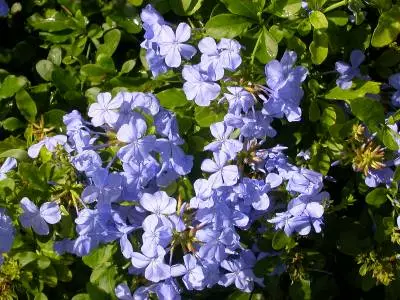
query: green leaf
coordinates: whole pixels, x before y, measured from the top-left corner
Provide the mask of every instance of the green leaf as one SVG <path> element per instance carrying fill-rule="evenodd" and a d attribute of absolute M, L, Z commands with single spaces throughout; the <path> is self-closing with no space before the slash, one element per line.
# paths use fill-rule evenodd
<path fill-rule="evenodd" d="M 216 112 L 214 108 L 208 107 L 202 107 L 196 106 L 195 111 L 195 119 L 197 123 L 200 127 L 208 127 L 212 124 L 219 121 L 223 120 L 223 118 L 225 114 L 223 111 Z"/>
<path fill-rule="evenodd" d="M 379 94 L 380 92 L 380 87 L 381 83 L 377 82 L 369 81 L 365 82 L 358 82 L 354 88 L 346 90 L 341 89 L 340 87 L 336 87 L 329 91 L 325 96 L 326 99 L 343 100 L 350 100 L 364 97 L 367 94 Z"/>
<path fill-rule="evenodd" d="M 11 97 L 27 84 L 27 82 L 26 78 L 21 76 L 17 77 L 13 75 L 8 75 L 5 79 L 0 86 L 0 100 L 2 99 Z"/>
<path fill-rule="evenodd" d="M 262 9 L 259 5 L 259 4 L 254 1 L 250 0 L 243 0 L 239 1 L 235 0 L 221 0 L 222 4 L 223 2 L 227 8 L 231 13 L 251 18 L 255 20 L 258 20 L 258 12 L 262 10 Z"/>
<path fill-rule="evenodd" d="M 130 72 L 134 68 L 136 64 L 136 60 L 130 60 L 126 61 L 123 65 L 121 69 L 120 74 L 125 74 Z"/>
<path fill-rule="evenodd" d="M 57 286 L 58 280 L 57 274 L 55 269 L 53 266 L 49 266 L 49 267 L 44 270 L 43 270 L 38 274 L 39 276 L 39 280 L 43 281 L 43 282 L 51 287 L 53 287 Z"/>
<path fill-rule="evenodd" d="M 82 66 L 82 67 L 80 71 L 82 76 L 87 77 L 89 81 L 93 82 L 94 83 L 100 83 L 104 80 L 105 80 L 107 76 L 110 72 L 111 71 L 107 69 L 95 64 L 89 64 Z"/>
<path fill-rule="evenodd" d="M 0 154 L 0 158 L 14 157 L 16 159 L 20 161 L 22 161 L 28 159 L 28 156 L 27 151 L 20 149 L 10 149 L 5 151 Z"/>
<path fill-rule="evenodd" d="M 278 44 L 273 37 L 269 32 L 266 27 L 263 27 L 263 28 L 260 32 L 258 39 L 257 49 L 255 55 L 260 62 L 264 64 L 275 58 L 278 52 Z"/>
<path fill-rule="evenodd" d="M 327 19 L 333 23 L 338 26 L 345 26 L 348 22 L 349 19 L 348 14 L 347 12 L 340 10 L 336 10 L 338 11 L 332 11 L 326 14 Z"/>
<path fill-rule="evenodd" d="M 43 293 L 39 293 L 35 295 L 34 300 L 48 300 L 47 296 Z"/>
<path fill-rule="evenodd" d="M 272 245 L 273 249 L 278 250 L 280 250 L 284 248 L 291 240 L 291 238 L 286 235 L 284 231 L 277 231 L 274 235 L 272 242 Z"/>
<path fill-rule="evenodd" d="M 367 194 L 366 199 L 366 203 L 372 206 L 379 207 L 384 204 L 387 200 L 387 189 L 385 188 L 379 187 L 381 188 L 377 188 Z"/>
<path fill-rule="evenodd" d="M 186 105 L 190 103 L 189 102 L 186 97 L 185 93 L 180 89 L 176 88 L 172 88 L 172 89 L 165 90 L 156 94 L 156 95 L 159 100 L 161 105 L 166 108 L 168 109 L 172 109 L 176 107 L 181 107 Z"/>
<path fill-rule="evenodd" d="M 199 10 L 203 2 L 203 0 L 169 0 L 169 3 L 171 8 L 177 15 L 184 16 L 188 16 L 193 14 L 198 10 Z"/>
<path fill-rule="evenodd" d="M 400 138 L 399 134 L 395 132 L 391 129 L 387 127 L 386 126 L 383 130 L 382 136 L 382 140 L 385 146 L 389 149 L 393 151 L 397 151 L 399 148 L 399 146 L 395 140 Z"/>
<path fill-rule="evenodd" d="M 377 47 L 383 47 L 393 42 L 397 37 L 400 32 L 400 6 L 395 4 L 390 10 L 383 13 L 381 15 L 379 18 L 378 24 L 374 31 L 371 42 L 372 46 Z"/>
<path fill-rule="evenodd" d="M 66 30 L 70 31 L 72 29 L 79 29 L 78 23 L 71 18 L 65 16 L 61 13 L 54 10 L 47 10 L 45 18 L 36 13 L 28 19 L 28 23 L 37 30 L 41 30 L 49 32 L 54 32 Z"/>
<path fill-rule="evenodd" d="M 290 299 L 295 300 L 310 300 L 311 298 L 311 287 L 310 280 L 300 279 L 291 285 L 289 289 Z"/>
<path fill-rule="evenodd" d="M 310 22 L 315 29 L 327 29 L 328 27 L 328 21 L 323 13 L 319 11 L 313 11 L 309 16 L 309 18 Z"/>
<path fill-rule="evenodd" d="M 42 270 L 48 268 L 50 266 L 51 262 L 51 261 L 48 257 L 44 256 L 40 256 L 40 258 L 39 256 L 36 262 L 38 266 L 38 268 Z"/>
<path fill-rule="evenodd" d="M 319 106 L 317 102 L 316 101 L 312 101 L 309 108 L 309 119 L 311 122 L 315 122 L 319 120 L 321 115 Z"/>
<path fill-rule="evenodd" d="M 100 45 L 98 48 L 97 52 L 97 56 L 101 54 L 111 57 L 117 48 L 121 38 L 121 34 L 120 30 L 116 29 L 111 29 L 111 30 L 107 32 L 104 36 L 104 44 Z"/>
<path fill-rule="evenodd" d="M 103 265 L 108 262 L 111 261 L 113 255 L 116 253 L 117 249 L 115 245 L 109 244 L 108 245 L 104 245 L 99 247 L 94 250 L 88 255 L 83 257 L 82 259 L 85 264 L 93 269 L 99 266 Z"/>
<path fill-rule="evenodd" d="M 116 266 L 112 265 L 108 263 L 104 265 L 100 265 L 95 269 L 94 269 L 90 277 L 90 282 L 96 285 L 102 290 L 110 294 L 115 292 L 114 291 L 115 287 L 119 282 L 117 281 L 121 280 L 121 276 Z"/>
<path fill-rule="evenodd" d="M 14 258 L 18 260 L 21 267 L 22 268 L 34 261 L 38 258 L 38 255 L 36 253 L 29 251 L 25 251 L 23 252 L 18 252 L 18 253 L 14 255 Z"/>
<path fill-rule="evenodd" d="M 272 0 L 270 5 L 268 6 L 266 10 L 271 13 L 279 17 L 286 18 L 288 18 L 295 15 L 300 11 L 301 7 L 301 0 Z"/>
<path fill-rule="evenodd" d="M 25 125 L 23 122 L 18 119 L 14 117 L 10 117 L 1 122 L 1 124 L 3 127 L 5 129 L 9 131 L 13 131 L 20 128 L 24 127 Z"/>
<path fill-rule="evenodd" d="M 36 65 L 36 69 L 39 74 L 43 79 L 47 81 L 51 81 L 52 75 L 53 69 L 54 71 L 54 66 L 52 62 L 48 60 L 40 60 Z"/>
<path fill-rule="evenodd" d="M 360 120 L 364 122 L 370 130 L 374 132 L 378 132 L 379 126 L 385 122 L 385 116 L 384 109 L 381 103 L 375 100 L 367 98 L 357 98 L 359 99 L 354 99 L 350 101 L 350 105 L 352 113 Z"/>
<path fill-rule="evenodd" d="M 82 293 L 80 294 L 76 294 L 78 295 L 73 296 L 71 300 L 92 300 L 89 295 L 90 294 Z"/>
<path fill-rule="evenodd" d="M 326 58 L 328 54 L 328 47 L 329 41 L 327 33 L 324 31 L 318 30 L 314 30 L 313 36 L 313 40 L 310 45 L 309 48 L 311 55 L 312 62 L 317 65 L 321 64 Z"/>
<path fill-rule="evenodd" d="M 242 34 L 253 24 L 250 19 L 232 14 L 219 14 L 209 19 L 205 26 L 207 34 L 217 39 L 226 38 L 233 38 Z"/>
<path fill-rule="evenodd" d="M 54 64 L 58 66 L 61 64 L 62 60 L 62 51 L 60 47 L 55 46 L 50 49 L 47 59 Z"/>
<path fill-rule="evenodd" d="M 34 101 L 26 90 L 23 89 L 18 92 L 17 93 L 15 97 L 17 106 L 21 113 L 27 120 L 32 122 L 35 121 L 36 113 L 37 115 L 37 110 L 36 105 Z"/>
<path fill-rule="evenodd" d="M 63 116 L 66 114 L 65 111 L 58 109 L 54 109 L 47 111 L 44 115 L 44 121 L 46 126 L 49 127 L 53 127 L 60 128 L 64 126 L 63 120 Z"/>

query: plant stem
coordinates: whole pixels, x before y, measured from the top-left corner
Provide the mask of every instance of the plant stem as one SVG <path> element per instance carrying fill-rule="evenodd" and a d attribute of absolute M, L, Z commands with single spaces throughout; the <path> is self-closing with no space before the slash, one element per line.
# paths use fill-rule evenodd
<path fill-rule="evenodd" d="M 334 4 L 333 4 L 325 9 L 324 11 L 323 9 L 323 13 L 326 13 L 333 10 L 337 8 L 348 4 L 348 0 L 344 0 L 339 2 L 338 2 Z"/>
<path fill-rule="evenodd" d="M 261 41 L 261 38 L 263 29 L 261 29 L 255 45 L 253 51 L 251 55 L 251 65 L 255 64 L 254 63 L 255 55 L 259 45 Z"/>

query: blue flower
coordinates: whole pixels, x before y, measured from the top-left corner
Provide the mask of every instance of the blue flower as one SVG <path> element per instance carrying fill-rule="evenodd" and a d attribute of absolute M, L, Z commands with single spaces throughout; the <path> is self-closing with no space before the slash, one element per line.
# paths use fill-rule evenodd
<path fill-rule="evenodd" d="M 143 254 L 138 252 L 133 252 L 131 260 L 133 266 L 138 269 L 144 270 L 144 274 L 145 278 L 151 281 L 156 282 L 167 279 L 167 278 L 171 277 L 170 267 L 164 263 L 164 257 L 166 253 L 164 249 L 160 246 L 158 246 L 155 253 L 147 253 Z"/>
<path fill-rule="evenodd" d="M 88 116 L 92 118 L 91 122 L 95 127 L 101 126 L 104 124 L 108 124 L 111 128 L 118 121 L 119 115 L 117 111 L 121 106 L 123 100 L 120 96 L 113 99 L 110 93 L 99 93 L 97 97 L 97 102 L 90 105 L 88 112 Z"/>
<path fill-rule="evenodd" d="M 254 282 L 262 284 L 263 279 L 256 277 L 253 272 L 252 269 L 256 262 L 256 258 L 252 254 L 252 259 L 246 259 L 242 258 L 234 260 L 225 260 L 221 263 L 221 267 L 230 272 L 228 272 L 221 276 L 221 278 L 218 283 L 221 285 L 226 287 L 234 283 L 236 287 L 242 291 L 249 293 L 253 290 L 254 286 Z M 247 257 L 250 255 L 246 253 Z"/>
<path fill-rule="evenodd" d="M 172 231 L 171 227 L 163 224 L 155 214 L 153 214 L 145 218 L 142 224 L 142 227 L 144 231 L 143 236 L 142 234 L 143 244 L 140 250 L 144 253 L 155 253 L 158 245 L 164 248 L 168 246 L 172 239 Z"/>
<path fill-rule="evenodd" d="M 163 25 L 160 32 L 159 41 L 160 55 L 165 56 L 165 62 L 167 66 L 175 68 L 181 66 L 181 55 L 186 59 L 190 59 L 196 54 L 197 50 L 192 46 L 184 43 L 190 39 L 191 33 L 191 29 L 189 25 L 185 23 L 180 23 L 177 28 L 175 34 L 172 29 L 172 28 L 167 25 Z"/>
<path fill-rule="evenodd" d="M 317 193 L 322 189 L 323 185 L 323 178 L 321 174 L 317 172 L 311 170 L 305 169 L 300 169 L 297 171 L 289 173 L 290 177 L 286 189 L 290 192 L 296 192 L 308 195 L 311 195 Z"/>
<path fill-rule="evenodd" d="M 201 166 L 201 170 L 208 173 L 212 173 L 208 179 L 208 180 L 213 188 L 217 188 L 223 186 L 231 186 L 236 184 L 239 178 L 239 171 L 237 165 L 226 165 L 229 159 L 229 155 L 223 152 L 213 154 L 215 160 L 206 159 L 202 162 Z"/>
<path fill-rule="evenodd" d="M 0 0 L 0 17 L 5 17 L 7 16 L 9 11 L 9 7 L 5 0 Z"/>
<path fill-rule="evenodd" d="M 58 223 L 61 219 L 61 215 L 59 207 L 57 203 L 53 202 L 47 202 L 41 205 L 40 209 L 30 200 L 26 196 L 21 200 L 20 204 L 24 212 L 20 217 L 20 221 L 23 227 L 27 228 L 31 227 L 37 234 L 42 235 L 49 235 L 49 228 L 48 224 L 54 224 Z"/>
<path fill-rule="evenodd" d="M 391 168 L 382 168 L 384 169 L 374 170 L 369 170 L 367 175 L 365 179 L 365 184 L 370 187 L 376 187 L 381 184 L 385 184 L 388 189 L 392 182 L 393 182 L 394 172 Z"/>
<path fill-rule="evenodd" d="M 10 251 L 13 243 L 15 234 L 15 230 L 13 226 L 11 218 L 7 215 L 6 214 L 4 209 L 0 208 L 0 266 L 2 263 L 2 253 L 5 253 Z"/>
<path fill-rule="evenodd" d="M 340 61 L 336 62 L 335 66 L 336 70 L 340 75 L 336 82 L 339 87 L 343 89 L 351 89 L 353 77 L 354 78 L 366 79 L 361 74 L 359 67 L 364 60 L 365 60 L 365 56 L 361 50 L 352 50 L 350 57 L 350 64 L 344 63 L 346 62 Z"/>
<path fill-rule="evenodd" d="M 389 83 L 392 87 L 396 89 L 396 92 L 391 96 L 391 100 L 392 104 L 396 107 L 400 107 L 400 73 L 396 73 L 398 74 L 394 74 L 389 77 Z"/>
<path fill-rule="evenodd" d="M 231 71 L 235 71 L 240 65 L 242 61 L 240 54 L 241 45 L 237 41 L 223 38 L 218 45 L 216 43 L 214 39 L 210 37 L 205 37 L 199 42 L 198 47 L 202 53 L 200 65 L 201 70 L 207 73 L 210 78 L 215 81 L 223 78 L 224 74 L 224 69 Z"/>
<path fill-rule="evenodd" d="M 225 93 L 224 95 L 227 100 L 229 104 L 229 112 L 235 115 L 239 115 L 243 112 L 246 113 L 253 107 L 254 103 L 254 97 L 247 91 L 244 88 L 240 87 L 229 87 L 227 88 L 230 93 Z"/>
<path fill-rule="evenodd" d="M 46 137 L 42 140 L 35 144 L 29 147 L 28 152 L 29 157 L 34 158 L 38 157 L 41 149 L 44 145 L 46 147 L 48 151 L 53 152 L 55 151 L 57 146 L 60 145 L 64 145 L 67 141 L 67 137 L 64 135 L 55 135 L 57 136 L 50 137 Z"/>
<path fill-rule="evenodd" d="M 171 266 L 171 273 L 173 277 L 182 276 L 183 274 L 182 280 L 188 290 L 202 290 L 204 287 L 205 276 L 206 276 L 204 268 L 198 264 L 198 261 L 194 255 L 190 254 L 187 254 L 183 256 L 184 265 L 178 264 L 180 265 L 175 265 Z"/>
<path fill-rule="evenodd" d="M 7 178 L 6 174 L 11 170 L 17 166 L 17 161 L 15 158 L 9 157 L 4 161 L 4 162 L 2 166 L 0 168 L 0 180 Z"/>
<path fill-rule="evenodd" d="M 134 300 L 134 299 L 129 288 L 126 283 L 122 283 L 124 284 L 120 284 L 116 287 L 114 292 L 115 292 L 116 297 L 120 300 Z"/>
<path fill-rule="evenodd" d="M 217 83 L 213 82 L 209 76 L 205 72 L 201 71 L 199 65 L 191 66 L 185 65 L 182 72 L 182 76 L 186 81 L 183 86 L 183 89 L 188 100 L 194 100 L 197 105 L 202 106 L 209 106 L 211 101 L 217 98 L 221 91 L 221 87 Z"/>
<path fill-rule="evenodd" d="M 172 226 L 170 221 L 167 216 L 174 214 L 176 211 L 176 207 L 177 203 L 175 199 L 168 196 L 168 194 L 163 191 L 159 191 L 153 194 L 145 193 L 141 196 L 140 202 L 141 206 L 147 211 L 152 213 L 152 215 L 155 215 L 161 223 L 168 226 Z M 152 216 L 151 216 L 146 217 L 145 221 Z"/>
<path fill-rule="evenodd" d="M 89 176 L 95 171 L 100 168 L 101 168 L 102 164 L 102 162 L 101 158 L 98 153 L 93 150 L 83 150 L 82 152 L 72 158 L 71 161 L 74 166 L 78 171 L 83 172 L 84 172 Z"/>
<path fill-rule="evenodd" d="M 204 150 L 215 152 L 222 151 L 228 154 L 231 159 L 235 158 L 238 152 L 239 152 L 243 149 L 243 145 L 240 141 L 230 138 L 231 134 L 233 133 L 234 129 L 233 127 L 227 126 L 222 122 L 217 122 L 210 126 L 211 133 L 217 140 L 213 142 L 204 147 Z"/>
<path fill-rule="evenodd" d="M 122 142 L 128 143 L 128 145 L 121 147 L 118 152 L 118 157 L 124 162 L 128 162 L 132 159 L 138 161 L 142 161 L 148 157 L 150 150 L 151 152 L 154 148 L 156 140 L 155 136 L 145 136 L 146 131 L 147 127 L 146 123 L 144 119 L 140 114 L 136 113 L 136 116 L 130 120 L 130 122 L 121 126 L 117 133 L 117 139 Z"/>
<path fill-rule="evenodd" d="M 117 173 L 109 173 L 107 169 L 99 168 L 91 174 L 93 185 L 88 185 L 83 191 L 81 196 L 83 201 L 86 203 L 92 203 L 96 201 L 101 204 L 105 204 L 108 205 L 117 200 L 121 194 L 122 176 Z"/>
<path fill-rule="evenodd" d="M 285 51 L 285 52 L 280 61 L 274 59 L 265 66 L 265 72 L 267 79 L 267 86 L 269 87 L 264 89 L 268 96 L 267 100 L 262 94 L 258 95 L 264 100 L 263 113 L 274 117 L 281 118 L 284 114 L 289 122 L 299 121 L 301 117 L 300 101 L 304 94 L 303 90 L 301 88 L 301 84 L 305 79 L 308 73 L 307 69 L 301 66 L 293 67 L 293 66 L 297 59 L 297 54 L 292 51 Z"/>

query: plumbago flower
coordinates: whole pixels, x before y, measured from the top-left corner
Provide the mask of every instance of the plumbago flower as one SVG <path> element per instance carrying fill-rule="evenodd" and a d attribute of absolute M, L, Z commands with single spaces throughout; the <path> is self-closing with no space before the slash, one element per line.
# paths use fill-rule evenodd
<path fill-rule="evenodd" d="M 66 143 L 67 139 L 68 138 L 64 135 L 55 135 L 57 136 L 50 137 L 46 137 L 42 140 L 35 144 L 29 147 L 28 152 L 29 157 L 34 158 L 38 157 L 41 150 L 44 145 L 48 151 L 53 152 L 55 151 L 58 145 L 62 146 Z"/>
<path fill-rule="evenodd" d="M 393 106 L 398 107 L 400 107 L 400 73 L 396 73 L 398 74 L 394 74 L 389 77 L 389 83 L 396 91 L 391 97 L 391 101 Z"/>
<path fill-rule="evenodd" d="M 40 235 L 49 235 L 49 228 L 48 224 L 54 224 L 58 223 L 61 219 L 61 213 L 58 204 L 54 202 L 47 202 L 41 205 L 40 209 L 30 200 L 26 196 L 21 200 L 20 204 L 23 210 L 23 213 L 20 217 L 20 221 L 23 227 L 28 228 L 32 227 L 33 231 Z"/>
<path fill-rule="evenodd" d="M 8 4 L 4 1 L 6 0 L 0 0 L 0 17 L 4 17 L 8 15 L 9 9 Z"/>
<path fill-rule="evenodd" d="M 157 76 L 162 73 L 164 73 L 170 68 L 176 68 L 180 66 L 182 62 L 182 57 L 189 60 L 195 55 L 197 51 L 195 47 L 185 43 L 191 38 L 191 29 L 189 25 L 185 23 L 180 23 L 177 27 L 175 32 L 169 25 L 167 25 L 163 18 L 151 5 L 147 5 L 140 15 L 145 29 L 145 40 L 141 45 L 142 48 L 146 49 L 146 58 L 153 76 Z"/>
<path fill-rule="evenodd" d="M 342 61 L 339 61 L 335 63 L 336 70 L 340 75 L 336 82 L 339 87 L 343 89 L 349 89 L 352 85 L 352 80 L 355 78 L 366 79 L 369 77 L 362 76 L 359 67 L 364 60 L 365 60 L 365 56 L 361 50 L 352 50 L 350 57 L 350 65 Z"/>
<path fill-rule="evenodd" d="M 2 265 L 3 261 L 3 253 L 6 253 L 10 251 L 13 243 L 15 234 L 15 230 L 13 226 L 11 218 L 7 215 L 5 210 L 2 208 L 0 208 L 0 266 Z"/>
<path fill-rule="evenodd" d="M 4 161 L 3 165 L 0 168 L 0 180 L 7 178 L 6 174 L 17 166 L 17 160 L 14 158 L 9 157 Z"/>

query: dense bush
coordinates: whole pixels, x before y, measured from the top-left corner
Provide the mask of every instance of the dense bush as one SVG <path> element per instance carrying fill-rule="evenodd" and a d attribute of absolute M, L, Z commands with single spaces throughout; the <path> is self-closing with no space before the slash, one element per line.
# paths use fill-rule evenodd
<path fill-rule="evenodd" d="M 112 0 L 26 0 L 21 2 L 0 0 L 0 162 L 0 299 L 179 299 L 210 299 L 216 297 L 231 299 L 399 299 L 400 204 L 397 199 L 400 176 L 400 137 L 398 128 L 400 100 L 400 3 L 396 0 L 309 0 Z"/>

